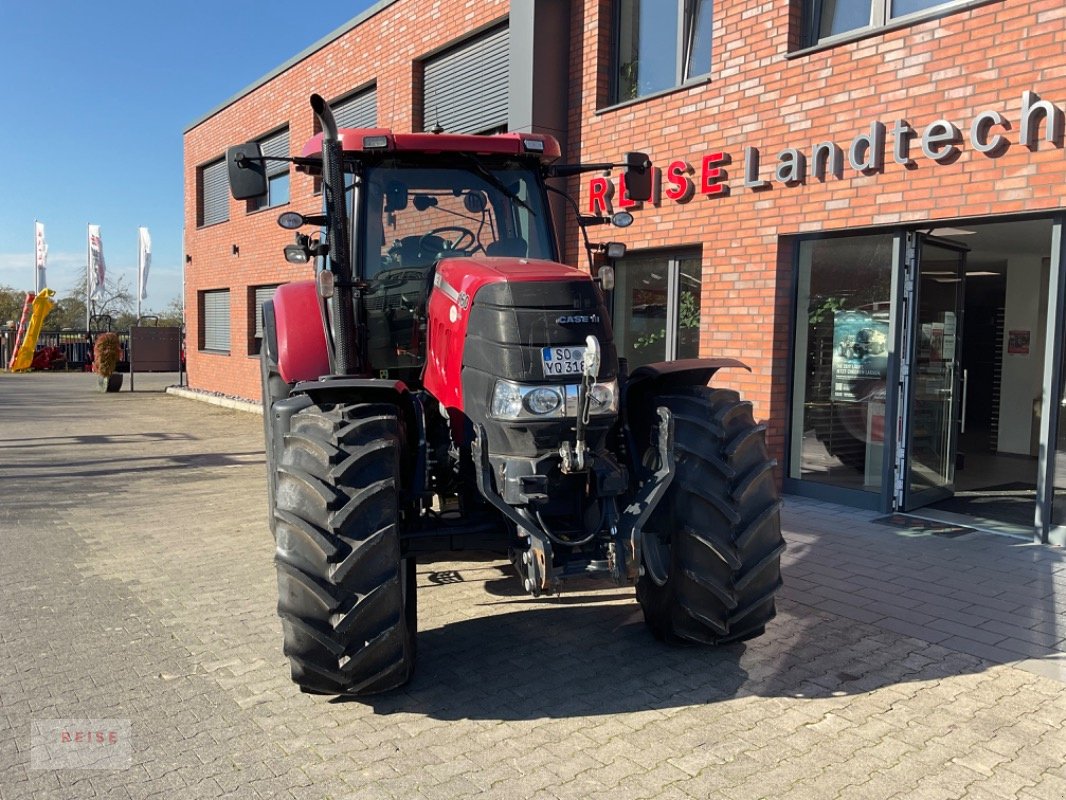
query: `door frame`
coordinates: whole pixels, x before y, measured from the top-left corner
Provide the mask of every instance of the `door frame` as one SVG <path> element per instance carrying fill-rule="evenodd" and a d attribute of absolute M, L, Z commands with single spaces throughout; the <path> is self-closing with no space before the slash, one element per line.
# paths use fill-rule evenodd
<path fill-rule="evenodd" d="M 899 376 L 897 382 L 898 428 L 893 475 L 893 503 L 896 510 L 909 512 L 951 496 L 954 492 L 955 461 L 958 450 L 962 344 L 965 333 L 965 284 L 966 258 L 969 248 L 962 244 L 923 233 L 919 230 L 904 231 L 905 247 L 903 284 L 896 316 L 901 322 L 901 341 L 899 351 Z M 922 252 L 926 245 L 954 253 L 958 259 L 956 267 L 958 279 L 955 296 L 955 340 L 953 344 L 953 364 L 950 381 L 952 395 L 949 411 L 948 451 L 945 456 L 952 479 L 949 486 L 912 490 L 910 479 L 912 465 L 911 430 L 917 389 L 915 383 L 920 331 Z"/>
<path fill-rule="evenodd" d="M 939 226 L 963 227 L 972 225 L 1046 219 L 1052 222 L 1048 308 L 1040 438 L 1042 445 L 1039 452 L 1037 498 L 1034 525 L 1034 542 L 1066 546 L 1066 525 L 1052 526 L 1051 507 L 1054 483 L 1054 447 L 1059 431 L 1057 399 L 1066 394 L 1066 371 L 1063 364 L 1066 335 L 1066 209 L 1054 213 L 1006 214 L 924 221 L 885 229 L 869 228 L 847 229 L 784 237 L 790 244 L 792 260 L 792 280 L 788 340 L 790 344 L 787 365 L 789 392 L 787 404 L 788 424 L 793 424 L 796 388 L 792 380 L 796 364 L 795 340 L 802 318 L 796 303 L 799 269 L 799 243 L 805 240 L 891 233 L 894 241 L 891 283 L 890 355 L 887 376 L 886 408 L 885 442 L 882 474 L 892 478 L 883 480 L 880 495 L 789 477 L 787 471 L 783 478 L 783 489 L 789 494 L 887 513 L 894 511 L 895 491 L 895 458 L 900 436 L 899 375 L 902 332 L 901 297 L 906 255 L 906 234 Z M 786 463 L 791 463 L 792 437 L 786 437 Z"/>
<path fill-rule="evenodd" d="M 1034 542 L 1066 546 L 1066 525 L 1054 525 L 1052 513 L 1055 481 L 1055 454 L 1059 431 L 1059 400 L 1066 395 L 1066 377 L 1063 373 L 1064 347 L 1063 338 L 1066 334 L 1066 232 L 1066 215 L 1060 214 L 1052 217 L 1052 236 L 1049 273 L 1049 296 L 1046 331 L 1040 430 L 1040 446 L 1038 452 L 1036 507 L 1034 521 Z"/>

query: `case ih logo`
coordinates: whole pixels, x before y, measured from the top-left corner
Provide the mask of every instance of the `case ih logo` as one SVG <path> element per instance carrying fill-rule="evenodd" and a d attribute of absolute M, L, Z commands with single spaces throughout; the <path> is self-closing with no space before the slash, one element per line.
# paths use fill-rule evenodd
<path fill-rule="evenodd" d="M 564 315 L 557 318 L 556 323 L 559 325 L 595 324 L 600 322 L 600 317 L 595 313 L 590 315 Z"/>
<path fill-rule="evenodd" d="M 1004 133 L 1018 130 L 1017 144 L 1034 152 L 1038 150 L 1043 126 L 1043 138 L 1057 148 L 1063 147 L 1064 114 L 1062 109 L 1031 91 L 1022 94 L 1016 125 L 997 110 L 985 110 L 975 114 L 966 132 L 947 119 L 937 119 L 919 131 L 903 119 L 895 119 L 890 128 L 882 121 L 873 121 L 868 131 L 856 135 L 846 148 L 830 140 L 814 144 L 807 153 L 791 146 L 778 153 L 775 166 L 763 169 L 760 149 L 750 146 L 743 147 L 743 178 L 740 188 L 756 191 L 768 189 L 773 182 L 790 187 L 804 185 L 811 177 L 819 182 L 844 178 L 845 158 L 850 169 L 862 175 L 874 175 L 885 171 L 886 154 L 890 146 L 893 163 L 912 169 L 916 164 L 911 152 L 920 149 L 922 155 L 939 164 L 948 165 L 958 160 L 965 146 L 991 159 L 1004 154 L 1014 143 Z M 698 193 L 712 197 L 728 197 L 731 188 L 727 166 L 732 163 L 731 153 L 716 151 L 701 156 L 698 169 L 684 159 L 671 159 L 665 168 L 653 167 L 651 205 L 660 207 L 663 196 L 679 204 L 687 203 Z M 620 177 L 617 189 L 608 177 L 595 177 L 588 181 L 589 214 L 612 214 L 615 210 L 639 207 L 640 203 L 626 198 L 624 181 Z"/>

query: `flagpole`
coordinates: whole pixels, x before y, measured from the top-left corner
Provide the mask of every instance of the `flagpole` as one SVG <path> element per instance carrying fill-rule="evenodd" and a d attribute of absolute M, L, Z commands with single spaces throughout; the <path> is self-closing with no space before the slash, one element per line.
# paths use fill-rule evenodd
<path fill-rule="evenodd" d="M 37 240 L 37 226 L 39 221 L 35 217 L 34 224 L 34 276 L 35 293 L 39 293 L 41 289 L 39 284 L 40 280 L 39 270 L 37 261 L 39 246 Z"/>
<path fill-rule="evenodd" d="M 142 293 L 141 284 L 141 272 L 143 269 L 142 259 L 143 259 L 140 228 L 138 228 L 138 240 L 137 245 L 138 259 L 137 263 L 138 265 L 136 278 L 137 310 L 137 315 L 136 324 L 139 325 L 141 317 L 141 297 Z"/>
<path fill-rule="evenodd" d="M 86 329 L 89 333 L 90 323 L 90 278 L 91 262 L 89 238 L 89 224 L 87 224 L 86 233 L 86 273 L 85 296 Z"/>

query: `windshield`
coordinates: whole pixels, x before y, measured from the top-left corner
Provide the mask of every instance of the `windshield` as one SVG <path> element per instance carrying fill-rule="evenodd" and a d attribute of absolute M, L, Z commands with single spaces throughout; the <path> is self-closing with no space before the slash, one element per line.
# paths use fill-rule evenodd
<path fill-rule="evenodd" d="M 417 166 L 388 162 L 366 169 L 366 234 L 363 242 L 366 279 L 386 271 L 428 268 L 439 259 L 456 256 L 554 258 L 550 236 L 549 213 L 536 175 L 520 163 L 484 165 L 471 157 L 455 156 L 455 165 L 447 168 Z"/>

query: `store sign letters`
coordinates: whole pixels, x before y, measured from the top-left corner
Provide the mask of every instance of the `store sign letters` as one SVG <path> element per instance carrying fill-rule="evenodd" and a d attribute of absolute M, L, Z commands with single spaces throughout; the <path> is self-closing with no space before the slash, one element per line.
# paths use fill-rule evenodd
<path fill-rule="evenodd" d="M 775 183 L 790 187 L 805 184 L 810 176 L 822 183 L 832 177 L 843 179 L 845 166 L 863 175 L 883 173 L 889 153 L 894 164 L 913 169 L 918 153 L 938 164 L 947 165 L 958 159 L 965 144 L 977 152 L 993 158 L 1002 155 L 1012 144 L 1006 133 L 1013 130 L 1015 125 L 997 110 L 984 110 L 974 116 L 966 133 L 948 119 L 937 119 L 921 129 L 914 128 L 905 119 L 896 119 L 889 128 L 883 121 L 873 121 L 868 129 L 856 135 L 845 148 L 833 141 L 818 142 L 807 152 L 792 146 L 779 152 L 774 164 L 764 164 L 761 151 L 752 145 L 743 148 L 741 181 L 731 180 L 732 154 L 721 149 L 704 154 L 695 165 L 684 159 L 672 159 L 663 167 L 653 166 L 652 206 L 661 206 L 664 198 L 683 205 L 699 194 L 714 198 L 727 197 L 734 186 L 753 191 L 767 190 Z M 1063 147 L 1064 114 L 1062 109 L 1031 91 L 1022 93 L 1017 143 L 1035 152 L 1038 148 L 1041 136 L 1056 147 Z M 610 214 L 616 210 L 640 207 L 639 203 L 626 197 L 624 178 L 618 177 L 618 186 L 608 177 L 595 177 L 588 181 L 588 211 L 592 214 Z"/>

